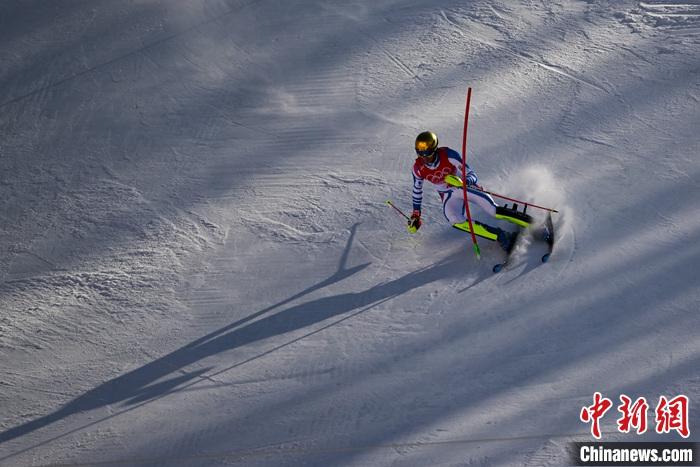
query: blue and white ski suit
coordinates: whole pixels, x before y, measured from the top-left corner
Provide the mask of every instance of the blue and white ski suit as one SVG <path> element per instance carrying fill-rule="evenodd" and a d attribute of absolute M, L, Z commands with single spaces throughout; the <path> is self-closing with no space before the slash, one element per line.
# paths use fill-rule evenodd
<path fill-rule="evenodd" d="M 459 153 L 447 147 L 442 147 L 437 149 L 437 156 L 433 162 L 429 164 L 424 158 L 418 157 L 413 165 L 413 209 L 420 211 L 423 197 L 423 186 L 425 179 L 437 186 L 437 190 L 443 204 L 443 212 L 446 219 L 452 224 L 458 224 L 466 221 L 466 211 L 464 206 L 463 191 L 459 188 L 451 187 L 445 183 L 445 177 L 450 174 L 462 177 L 462 159 Z M 467 165 L 467 178 L 469 201 L 477 206 L 491 217 L 495 217 L 497 204 L 490 195 L 468 187 L 477 184 L 478 178 L 475 172 Z"/>

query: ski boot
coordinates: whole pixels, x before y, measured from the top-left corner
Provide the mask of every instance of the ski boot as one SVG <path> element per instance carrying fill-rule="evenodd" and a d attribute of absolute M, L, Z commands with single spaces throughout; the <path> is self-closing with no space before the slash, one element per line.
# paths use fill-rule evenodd
<path fill-rule="evenodd" d="M 510 232 L 500 229 L 499 230 L 497 240 L 502 249 L 508 254 L 510 253 L 515 245 L 518 236 L 518 232 Z"/>
<path fill-rule="evenodd" d="M 514 203 L 512 209 L 506 205 L 496 207 L 496 218 L 505 220 L 525 228 L 529 227 L 533 220 L 532 216 L 531 216 L 525 212 L 518 211 L 518 205 Z"/>
<path fill-rule="evenodd" d="M 511 260 L 513 251 L 515 247 L 518 238 L 521 231 L 520 229 L 515 232 L 510 232 L 499 229 L 498 240 L 500 246 L 505 251 L 506 255 L 505 259 L 500 263 L 495 264 L 492 269 L 493 273 L 497 273 L 504 269 Z"/>

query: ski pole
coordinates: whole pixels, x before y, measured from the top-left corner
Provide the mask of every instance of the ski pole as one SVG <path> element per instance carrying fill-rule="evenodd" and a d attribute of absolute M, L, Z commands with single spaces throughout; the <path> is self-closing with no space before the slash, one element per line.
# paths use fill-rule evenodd
<path fill-rule="evenodd" d="M 531 203 L 520 200 L 495 193 L 487 190 L 480 186 L 477 186 L 480 191 L 487 194 L 506 200 L 523 204 L 523 205 L 540 209 L 551 212 L 558 213 L 559 211 L 555 209 L 541 206 Z"/>
<path fill-rule="evenodd" d="M 466 103 L 464 127 L 463 131 L 462 154 L 463 159 L 462 168 L 462 175 L 464 180 L 466 181 L 467 151 L 466 153 L 468 121 L 472 87 L 468 87 Z M 473 245 L 473 249 L 478 260 L 480 260 L 480 251 L 474 231 L 468 200 L 466 183 L 465 182 L 463 191 L 464 195 L 464 204 Z"/>
<path fill-rule="evenodd" d="M 524 205 L 528 207 L 532 207 L 540 209 L 551 212 L 558 213 L 559 211 L 555 209 L 537 205 L 536 204 L 513 198 L 502 195 L 489 191 L 488 191 L 481 186 L 476 185 L 469 188 L 473 190 L 471 191 L 476 191 L 494 196 L 495 197 L 519 203 Z M 458 188 L 464 188 L 464 183 L 460 178 L 453 175 L 447 175 L 445 178 L 445 182 L 450 186 Z"/>
<path fill-rule="evenodd" d="M 406 219 L 409 220 L 410 220 L 409 216 L 406 215 L 406 214 L 393 204 L 391 200 L 387 200 L 386 203 L 395 210 Z"/>

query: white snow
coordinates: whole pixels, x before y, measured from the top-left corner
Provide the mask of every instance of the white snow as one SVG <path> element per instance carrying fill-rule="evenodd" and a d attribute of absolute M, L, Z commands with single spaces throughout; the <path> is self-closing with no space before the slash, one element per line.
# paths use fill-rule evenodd
<path fill-rule="evenodd" d="M 609 398 L 689 395 L 691 441 L 699 431 L 700 179 L 700 2 L 573 0 L 534 2 L 429 0 L 326 1 L 178 0 L 35 2 L 8 1 L 0 10 L 0 465 L 469 465 L 567 465 L 567 442 L 592 439 L 578 415 L 597 390 Z M 485 188 L 557 208 L 558 243 L 549 264 L 539 264 L 544 246 L 532 242 L 508 270 L 495 276 L 490 269 L 502 256 L 497 246 L 481 240 L 482 261 L 475 260 L 468 236 L 448 227 L 433 189 L 426 188 L 423 229 L 411 236 L 386 199 L 410 211 L 412 140 L 424 128 L 438 132 L 442 143 L 460 150 L 466 86 L 473 87 L 468 158 Z M 602 421 L 606 440 L 680 440 L 679 435 L 619 435 L 612 410 Z"/>

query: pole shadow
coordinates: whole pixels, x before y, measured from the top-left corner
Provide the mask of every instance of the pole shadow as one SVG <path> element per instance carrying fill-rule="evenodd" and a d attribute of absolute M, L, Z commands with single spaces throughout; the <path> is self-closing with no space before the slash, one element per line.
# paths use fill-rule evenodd
<path fill-rule="evenodd" d="M 188 372 L 186 368 L 207 358 L 263 340 L 292 333 L 341 315 L 347 316 L 301 336 L 295 336 L 269 351 L 221 370 L 217 374 L 230 370 L 337 324 L 346 319 L 356 316 L 400 295 L 430 283 L 459 275 L 460 271 L 460 261 L 452 256 L 432 265 L 416 270 L 394 280 L 378 284 L 359 292 L 350 292 L 324 297 L 289 307 L 275 314 L 253 321 L 267 312 L 294 299 L 346 278 L 366 268 L 370 263 L 364 264 L 350 268 L 346 267 L 352 238 L 356 231 L 357 224 L 351 230 L 351 238 L 342 255 L 338 271 L 327 279 L 281 302 L 217 330 L 141 367 L 106 382 L 83 394 L 51 414 L 33 420 L 0 433 L 0 443 L 4 443 L 38 430 L 75 414 L 111 405 L 120 405 L 124 408 L 119 413 L 132 410 L 147 402 L 179 391 L 208 378 L 211 366 Z M 38 444 L 0 458 L 0 461 L 62 437 L 65 433 Z M 67 433 L 80 430 L 82 426 Z"/>

